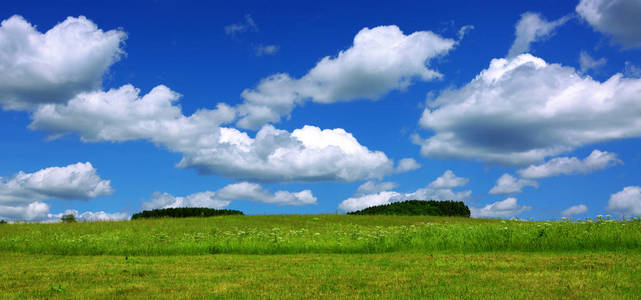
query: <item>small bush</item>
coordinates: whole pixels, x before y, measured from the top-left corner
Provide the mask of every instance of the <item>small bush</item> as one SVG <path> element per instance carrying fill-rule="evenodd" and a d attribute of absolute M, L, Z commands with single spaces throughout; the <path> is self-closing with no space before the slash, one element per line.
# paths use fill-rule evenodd
<path fill-rule="evenodd" d="M 470 209 L 461 201 L 436 201 L 432 200 L 428 201 L 418 200 L 407 200 L 409 201 L 397 202 L 388 204 L 369 207 L 358 211 L 347 213 L 354 215 L 419 215 L 442 216 L 457 216 L 470 217 Z"/>
<path fill-rule="evenodd" d="M 0 224 L 7 224 L 8 222 L 7 221 L 3 219 L 4 220 L 0 220 Z"/>
<path fill-rule="evenodd" d="M 75 216 L 72 214 L 66 214 L 61 217 L 61 221 L 64 223 L 75 223 L 76 221 Z"/>
<path fill-rule="evenodd" d="M 195 217 L 205 217 L 225 215 L 244 215 L 241 211 L 236 210 L 220 209 L 215 209 L 199 207 L 181 207 L 179 208 L 168 208 L 162 209 L 146 210 L 142 212 L 134 214 L 131 219 L 151 218 L 172 217 L 176 218 Z"/>

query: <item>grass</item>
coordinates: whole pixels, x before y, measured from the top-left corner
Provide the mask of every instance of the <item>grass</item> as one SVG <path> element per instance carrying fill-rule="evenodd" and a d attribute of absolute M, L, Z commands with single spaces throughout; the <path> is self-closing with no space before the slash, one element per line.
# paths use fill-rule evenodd
<path fill-rule="evenodd" d="M 602 220 L 583 222 L 535 222 L 439 217 L 403 216 L 291 215 L 265 216 L 229 216 L 205 218 L 161 219 L 114 222 L 0 225 L 0 299 L 51 298 L 293 298 L 399 299 L 434 298 L 519 298 L 523 299 L 578 298 L 635 299 L 641 291 L 641 220 L 624 221 Z"/>
<path fill-rule="evenodd" d="M 547 299 L 556 298 L 583 299 L 587 298 L 632 299 L 641 295 L 641 254 L 561 254 L 539 253 L 425 254 L 400 252 L 383 254 L 257 255 L 226 255 L 133 257 L 111 256 L 68 256 L 9 254 L 0 257 L 0 297 L 17 299 L 40 298 L 88 298 L 93 299 L 116 298 L 173 299 L 196 298 L 303 299 L 327 298 L 360 299 L 384 298 L 389 299 L 449 298 L 494 299 Z"/>
<path fill-rule="evenodd" d="M 593 222 L 541 222 L 507 221 L 461 218 L 407 216 L 283 215 L 277 216 L 231 216 L 204 218 L 139 220 L 125 222 L 68 223 L 50 224 L 16 224 L 8 226 L 0 226 L 0 251 L 39 254 L 70 255 L 193 255 L 227 253 L 232 254 L 353 253 L 422 252 L 473 253 L 499 251 L 519 251 L 523 252 L 550 251 L 615 251 L 641 249 L 641 220 L 622 222 L 604 220 Z"/>

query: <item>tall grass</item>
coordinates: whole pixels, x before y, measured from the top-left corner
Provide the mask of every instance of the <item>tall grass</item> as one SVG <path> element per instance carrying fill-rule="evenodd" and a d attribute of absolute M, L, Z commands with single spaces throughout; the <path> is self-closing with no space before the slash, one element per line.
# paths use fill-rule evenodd
<path fill-rule="evenodd" d="M 566 221 L 544 222 L 506 221 L 462 218 L 324 215 L 289 215 L 285 216 L 231 216 L 204 218 L 143 220 L 134 221 L 57 224 L 16 224 L 0 227 L 0 251 L 39 254 L 74 255 L 186 255 L 220 253 L 253 254 L 336 253 L 379 253 L 397 251 L 467 253 L 475 252 L 512 251 L 538 252 L 547 251 L 600 251 L 641 250 L 641 220 L 620 221 L 602 220 L 583 222 L 572 222 Z"/>

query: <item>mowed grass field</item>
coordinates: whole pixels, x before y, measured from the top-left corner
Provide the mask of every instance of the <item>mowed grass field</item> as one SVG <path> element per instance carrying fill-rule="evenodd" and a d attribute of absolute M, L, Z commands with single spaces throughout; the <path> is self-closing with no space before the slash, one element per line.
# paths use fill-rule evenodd
<path fill-rule="evenodd" d="M 32 298 L 320 298 L 541 298 L 587 298 L 634 299 L 641 295 L 641 220 L 620 221 L 602 220 L 583 222 L 534 222 L 436 217 L 320 215 L 271 215 L 267 216 L 229 216 L 202 218 L 141 220 L 118 222 L 39 224 L 0 224 L 0 297 L 17 299 Z"/>

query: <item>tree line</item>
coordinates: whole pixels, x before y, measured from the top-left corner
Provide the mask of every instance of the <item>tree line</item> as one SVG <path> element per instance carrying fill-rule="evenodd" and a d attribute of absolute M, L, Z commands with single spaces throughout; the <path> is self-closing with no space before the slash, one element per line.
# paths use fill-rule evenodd
<path fill-rule="evenodd" d="M 132 215 L 131 219 L 155 218 L 170 217 L 178 218 L 193 217 L 205 217 L 227 215 L 244 215 L 241 211 L 236 210 L 222 209 L 216 209 L 200 207 L 179 207 L 177 208 L 166 208 L 162 209 L 146 210 L 136 214 Z"/>
<path fill-rule="evenodd" d="M 461 201 L 439 201 L 431 200 L 427 201 L 421 200 L 409 200 L 370 207 L 357 211 L 347 213 L 353 215 L 419 215 L 442 216 L 455 216 L 470 217 L 470 209 Z"/>

